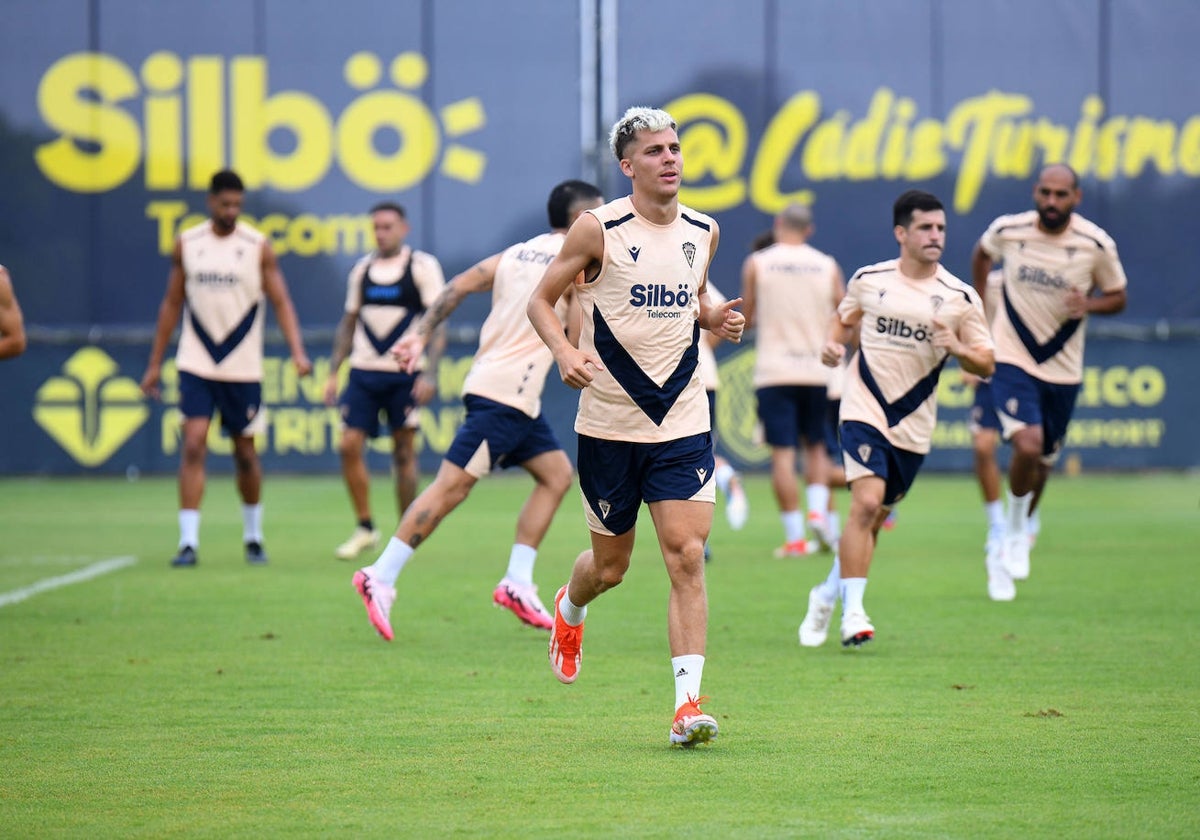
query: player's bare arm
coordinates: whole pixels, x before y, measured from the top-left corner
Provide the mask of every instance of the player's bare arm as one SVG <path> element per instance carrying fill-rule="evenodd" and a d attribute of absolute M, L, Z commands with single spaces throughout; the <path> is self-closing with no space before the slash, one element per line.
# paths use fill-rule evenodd
<path fill-rule="evenodd" d="M 978 240 L 972 249 L 971 264 L 971 272 L 972 284 L 980 297 L 986 299 L 987 283 L 987 278 L 994 265 L 993 259 L 983 248 Z"/>
<path fill-rule="evenodd" d="M 290 350 L 292 361 L 299 375 L 306 376 L 312 371 L 312 364 L 307 355 L 302 342 L 298 320 L 274 251 L 269 242 L 264 242 L 262 247 L 261 266 L 264 292 L 273 305 L 278 323 Z"/>
<path fill-rule="evenodd" d="M 418 405 L 427 405 L 437 394 L 437 373 L 448 343 L 444 323 L 440 323 L 434 328 L 427 345 L 425 356 L 425 366 L 414 382 L 413 389 L 414 402 Z"/>
<path fill-rule="evenodd" d="M 967 373 L 982 377 L 990 377 L 994 371 L 994 352 L 991 346 L 970 346 L 963 342 L 957 333 L 934 317 L 932 324 L 934 329 L 932 341 L 934 347 L 943 350 L 957 358 L 963 370 Z"/>
<path fill-rule="evenodd" d="M 707 295 L 707 282 L 708 272 L 717 251 L 719 240 L 719 229 L 714 223 L 710 245 L 710 250 L 699 290 L 700 326 L 709 330 L 715 337 L 739 344 L 745 327 L 745 315 L 734 308 L 743 303 L 743 298 L 739 297 L 714 306 Z"/>
<path fill-rule="evenodd" d="M 599 220 L 590 214 L 584 214 L 570 227 L 561 250 L 548 267 L 539 284 L 532 294 L 527 309 L 527 315 L 535 330 L 553 354 L 563 382 L 573 388 L 587 387 L 593 379 L 593 371 L 605 369 L 599 359 L 574 347 L 564 331 L 555 309 L 559 300 L 581 275 L 585 277 L 592 276 L 602 263 L 604 252 L 603 235 Z"/>
<path fill-rule="evenodd" d="M 850 316 L 849 321 L 844 321 L 839 313 L 835 312 L 831 320 L 826 342 L 821 353 L 821 362 L 828 367 L 836 367 L 840 365 L 846 353 L 847 346 L 856 340 L 858 325 L 863 314 L 859 311 Z"/>
<path fill-rule="evenodd" d="M 357 312 L 344 312 L 336 328 L 331 351 L 329 375 L 327 379 L 324 395 L 324 401 L 326 405 L 331 406 L 336 402 L 339 369 L 351 351 L 353 335 L 356 326 Z"/>
<path fill-rule="evenodd" d="M 26 348 L 26 337 L 22 313 L 13 288 L 9 274 L 4 267 L 0 265 L 0 359 L 8 359 L 20 355 Z"/>
<path fill-rule="evenodd" d="M 744 259 L 741 272 L 741 296 L 743 300 L 742 310 L 745 320 L 747 329 L 753 328 L 756 313 L 757 275 L 752 254 Z"/>
<path fill-rule="evenodd" d="M 835 310 L 845 296 L 846 292 L 846 283 L 843 272 L 839 266 L 835 264 L 832 278 L 833 286 L 833 305 Z"/>
<path fill-rule="evenodd" d="M 1072 318 L 1081 318 L 1089 314 L 1108 315 L 1117 314 L 1125 309 L 1127 301 L 1126 289 L 1121 289 L 1101 294 L 1085 295 L 1077 289 L 1072 289 L 1067 292 L 1066 301 L 1068 316 Z"/>
<path fill-rule="evenodd" d="M 494 283 L 496 271 L 502 254 L 495 254 L 453 277 L 443 288 L 436 300 L 431 304 L 417 324 L 394 344 L 390 352 L 405 371 L 413 373 L 431 337 L 468 294 L 490 290 Z M 436 370 L 436 360 L 431 360 L 428 366 Z M 441 330 L 443 341 L 444 350 L 444 330 Z"/>
<path fill-rule="evenodd" d="M 185 298 L 185 275 L 182 258 L 182 246 L 178 237 L 173 248 L 166 290 L 159 311 L 148 364 L 140 385 L 143 394 L 154 399 L 158 399 L 162 363 L 168 342 L 181 316 Z"/>

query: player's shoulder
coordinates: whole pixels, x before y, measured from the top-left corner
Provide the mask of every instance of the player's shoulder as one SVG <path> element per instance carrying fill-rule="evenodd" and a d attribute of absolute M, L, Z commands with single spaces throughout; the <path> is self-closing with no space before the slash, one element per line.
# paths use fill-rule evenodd
<path fill-rule="evenodd" d="M 197 224 L 181 230 L 178 235 L 179 241 L 184 244 L 195 242 L 208 236 L 213 232 L 210 220 L 205 220 Z"/>
<path fill-rule="evenodd" d="M 1016 213 L 1000 215 L 994 219 L 988 227 L 988 231 L 1001 236 L 1016 237 L 1031 234 L 1037 231 L 1038 216 L 1037 211 L 1032 209 Z"/>
<path fill-rule="evenodd" d="M 898 259 L 891 259 L 860 267 L 851 276 L 849 282 L 870 283 L 896 273 L 898 269 Z"/>
<path fill-rule="evenodd" d="M 718 224 L 714 218 L 681 203 L 679 207 L 680 219 L 685 222 L 699 229 L 710 233 L 718 230 Z"/>
<path fill-rule="evenodd" d="M 972 304 L 981 303 L 981 299 L 972 285 L 962 280 L 939 264 L 935 277 L 936 281 L 956 296 L 960 296 L 964 302 Z"/>
<path fill-rule="evenodd" d="M 267 240 L 265 234 L 245 221 L 239 220 L 235 227 L 233 235 L 238 239 L 252 245 L 260 245 Z"/>
<path fill-rule="evenodd" d="M 414 265 L 427 266 L 438 266 L 440 269 L 440 262 L 436 256 L 428 252 L 416 249 L 413 249 L 411 259 Z"/>
<path fill-rule="evenodd" d="M 636 215 L 632 203 L 631 196 L 625 196 L 613 200 L 596 208 L 590 208 L 584 212 L 593 216 L 602 223 L 602 226 L 607 230 L 635 219 Z"/>
<path fill-rule="evenodd" d="M 1116 251 L 1115 240 L 1101 227 L 1085 217 L 1073 212 L 1069 222 L 1069 228 L 1073 234 L 1091 241 L 1100 249 L 1111 253 Z"/>

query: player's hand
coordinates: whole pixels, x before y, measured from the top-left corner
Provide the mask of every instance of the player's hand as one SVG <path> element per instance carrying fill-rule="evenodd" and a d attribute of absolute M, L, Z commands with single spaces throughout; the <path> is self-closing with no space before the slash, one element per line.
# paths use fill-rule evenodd
<path fill-rule="evenodd" d="M 415 379 L 412 390 L 415 403 L 418 406 L 423 406 L 429 403 L 437 394 L 437 387 L 436 382 L 432 376 L 422 373 Z"/>
<path fill-rule="evenodd" d="M 304 377 L 310 374 L 314 367 L 306 354 L 302 351 L 298 354 L 293 354 L 292 359 L 295 369 L 300 377 Z"/>
<path fill-rule="evenodd" d="M 961 355 L 963 347 L 956 334 L 946 325 L 934 318 L 932 322 L 934 330 L 932 338 L 933 346 L 957 357 Z"/>
<path fill-rule="evenodd" d="M 583 352 L 572 346 L 567 344 L 555 359 L 559 370 L 561 379 L 563 383 L 575 389 L 582 389 L 590 385 L 594 378 L 594 372 L 605 369 L 599 359 Z"/>
<path fill-rule="evenodd" d="M 745 319 L 744 314 L 732 308 L 742 303 L 743 299 L 739 297 L 727 301 L 714 308 L 714 312 L 710 312 L 710 321 L 717 320 L 717 324 L 709 329 L 713 335 L 733 343 L 740 343 L 745 325 Z"/>
<path fill-rule="evenodd" d="M 161 372 L 161 368 L 157 366 L 148 367 L 140 383 L 140 390 L 146 397 L 157 400 L 160 396 L 160 391 L 159 387 Z"/>
<path fill-rule="evenodd" d="M 822 349 L 820 358 L 824 365 L 830 367 L 837 367 L 842 363 L 846 350 L 845 346 L 839 342 L 827 341 Z"/>
<path fill-rule="evenodd" d="M 411 374 L 415 371 L 425 347 L 425 340 L 414 332 L 409 332 L 400 338 L 391 348 L 390 353 L 404 372 Z"/>
<path fill-rule="evenodd" d="M 975 374 L 962 370 L 962 380 L 964 384 L 972 388 L 977 388 L 979 384 L 983 381 L 983 378 Z"/>
<path fill-rule="evenodd" d="M 324 391 L 323 399 L 326 406 L 333 406 L 336 402 L 338 390 L 338 379 L 335 371 L 328 377 Z"/>
<path fill-rule="evenodd" d="M 1082 293 L 1079 289 L 1073 287 L 1065 294 L 1065 303 L 1068 317 L 1071 319 L 1079 319 L 1084 317 L 1088 311 L 1087 307 L 1088 297 Z"/>

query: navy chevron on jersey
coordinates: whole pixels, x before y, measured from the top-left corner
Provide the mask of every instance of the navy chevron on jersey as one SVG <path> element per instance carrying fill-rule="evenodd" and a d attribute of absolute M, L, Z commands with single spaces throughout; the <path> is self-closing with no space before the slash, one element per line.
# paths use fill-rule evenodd
<path fill-rule="evenodd" d="M 233 232 L 224 236 L 217 235 L 210 220 L 180 233 L 180 244 L 184 275 L 185 307 L 177 353 L 177 369 L 209 380 L 233 382 L 258 382 L 262 377 L 264 307 L 263 303 L 262 252 L 265 240 L 263 234 L 239 221 Z"/>
<path fill-rule="evenodd" d="M 862 323 L 859 333 L 860 347 L 846 370 L 840 421 L 860 421 L 877 428 L 895 447 L 917 453 L 928 453 L 936 420 L 936 394 L 938 379 L 949 354 L 933 346 L 934 318 L 947 326 L 969 347 L 993 347 L 981 300 L 973 288 L 938 266 L 935 276 L 917 281 L 900 273 L 898 259 L 860 268 L 851 279 L 837 313 L 844 324 Z"/>
<path fill-rule="evenodd" d="M 1067 293 L 1073 288 L 1086 295 L 1096 289 L 1108 293 L 1126 288 L 1127 280 L 1113 241 L 1104 230 L 1074 212 L 1065 230 L 1053 235 L 1039 229 L 1036 209 L 997 218 L 980 239 L 980 246 L 992 259 L 1003 262 L 1003 281 L 1001 299 L 993 320 L 997 362 L 1015 365 L 1042 381 L 1057 384 L 1078 384 L 1082 379 L 1086 319 L 1072 319 L 1067 314 Z"/>
<path fill-rule="evenodd" d="M 651 443 L 663 442 L 710 431 L 707 401 L 698 373 L 699 293 L 710 254 L 715 223 L 710 217 L 680 205 L 678 218 L 666 225 L 653 224 L 636 212 L 629 196 L 590 211 L 601 223 L 604 241 L 603 263 L 596 277 L 577 288 L 583 315 L 580 349 L 599 357 L 605 366 L 582 391 L 575 429 L 578 433 L 601 439 Z"/>
<path fill-rule="evenodd" d="M 353 369 L 398 373 L 398 365 L 389 353 L 390 349 L 416 322 L 442 291 L 445 283 L 440 263 L 431 255 L 404 245 L 395 256 L 381 257 L 376 253 L 367 254 L 355 264 L 349 275 L 345 311 L 357 316 L 349 363 Z"/>

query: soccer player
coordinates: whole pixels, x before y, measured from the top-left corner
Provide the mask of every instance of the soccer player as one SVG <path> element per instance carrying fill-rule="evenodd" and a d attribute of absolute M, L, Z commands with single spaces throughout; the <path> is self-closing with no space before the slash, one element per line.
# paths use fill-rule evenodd
<path fill-rule="evenodd" d="M 13 288 L 10 275 L 4 266 L 0 264 L 0 360 L 13 358 L 24 352 L 27 342 L 21 309 Z"/>
<path fill-rule="evenodd" d="M 829 320 L 844 294 L 844 276 L 835 260 L 807 243 L 814 230 L 811 209 L 795 203 L 782 210 L 773 221 L 774 243 L 747 256 L 742 267 L 743 310 L 748 324 L 756 329 L 756 359 L 754 376 L 758 415 L 771 455 L 772 483 L 783 527 L 785 543 L 774 553 L 780 557 L 805 556 L 821 547 L 830 548 L 836 538 L 828 527 L 830 461 L 825 448 L 825 418 L 829 372 L 821 363 L 821 353 Z M 817 540 L 807 540 L 806 521 L 799 502 L 796 464 L 797 444 L 803 445 L 808 522 Z"/>
<path fill-rule="evenodd" d="M 997 458 L 1001 425 L 995 409 L 990 380 L 963 373 L 964 381 L 975 389 L 969 424 L 972 437 L 974 471 L 981 490 L 988 527 L 988 533 L 985 545 L 985 564 L 988 574 L 988 593 L 993 600 L 1011 600 L 1015 595 L 1015 588 L 1003 565 L 1003 540 L 1006 517 L 1002 494 L 1002 477 Z M 1002 272 L 997 269 L 988 273 L 983 301 L 989 324 L 993 322 L 999 304 Z M 1030 518 L 1030 541 L 1032 545 L 1039 523 L 1035 512 Z"/>
<path fill-rule="evenodd" d="M 977 242 L 972 255 L 972 277 L 976 290 L 983 291 L 994 262 L 1003 262 L 1001 298 L 992 327 L 995 336 L 997 366 L 992 382 L 993 397 L 1005 438 L 1011 445 L 1008 505 L 1001 562 L 989 568 L 989 592 L 996 590 L 1015 598 L 1015 585 L 1002 579 L 1023 580 L 1029 576 L 1029 518 L 1043 492 L 1048 475 L 1061 450 L 1082 379 L 1086 321 L 1089 314 L 1113 315 L 1125 309 L 1127 279 L 1113 240 L 1104 230 L 1073 211 L 1083 198 L 1077 175 L 1067 164 L 1055 163 L 1042 168 L 1033 189 L 1034 210 L 996 218 Z"/>
<path fill-rule="evenodd" d="M 717 437 L 716 426 L 716 396 L 720 383 L 719 368 L 715 354 L 715 346 L 722 340 L 705 329 L 700 336 L 698 365 L 701 379 L 705 388 L 714 443 L 715 480 L 719 491 L 725 496 L 725 513 L 727 521 L 732 529 L 739 530 L 745 526 L 749 513 L 749 504 L 739 475 L 728 459 L 716 452 Z M 723 303 L 728 299 L 710 282 L 707 286 L 709 298 L 714 306 Z M 706 561 L 711 559 L 711 553 L 706 541 L 704 557 Z"/>
<path fill-rule="evenodd" d="M 183 313 L 176 359 L 179 376 L 180 411 L 183 417 L 181 459 L 179 471 L 179 547 L 170 565 L 191 568 L 198 563 L 200 505 L 204 491 L 208 433 L 214 409 L 220 413 L 222 426 L 232 439 L 237 487 L 242 500 L 244 552 L 247 563 L 265 564 L 268 558 L 263 546 L 261 489 L 262 471 L 253 436 L 265 429 L 265 411 L 260 403 L 263 357 L 264 297 L 271 302 L 298 375 L 307 376 L 313 368 L 302 343 L 299 325 L 285 282 L 268 238 L 239 219 L 244 199 L 243 181 L 233 170 L 222 170 L 212 175 L 208 196 L 209 220 L 180 233 L 174 245 L 165 295 L 160 308 L 148 363 L 140 389 L 149 397 L 158 398 L 162 361 L 169 338 Z"/>
<path fill-rule="evenodd" d="M 832 610 L 840 594 L 842 603 L 841 644 L 856 647 L 873 640 L 874 629 L 862 602 L 879 530 L 891 507 L 907 494 L 928 451 L 936 421 L 936 391 L 940 372 L 950 355 L 967 371 L 983 377 L 993 373 L 993 347 L 981 301 L 974 289 L 949 273 L 939 262 L 945 246 L 946 217 L 941 200 L 925 191 L 911 190 L 900 195 L 893 207 L 893 233 L 899 245 L 899 258 L 860 268 L 852 277 L 832 322 L 821 360 L 828 366 L 840 364 L 857 330 L 859 346 L 848 366 L 840 413 L 840 444 L 851 495 L 851 506 L 828 579 L 811 590 L 807 613 L 798 631 L 801 645 L 818 646 L 825 641 Z"/>
<path fill-rule="evenodd" d="M 436 369 L 445 346 L 444 329 L 435 332 L 423 370 L 401 371 L 389 352 L 446 286 L 442 268 L 436 257 L 405 244 L 410 228 L 403 207 L 387 201 L 370 209 L 377 248 L 357 262 L 349 274 L 344 312 L 335 334 L 324 401 L 331 406 L 337 401 L 338 370 L 348 355 L 351 366 L 348 382 L 339 400 L 343 423 L 339 450 L 343 476 L 358 525 L 349 538 L 335 549 L 335 556 L 348 561 L 378 544 L 379 534 L 374 525 L 369 502 L 370 478 L 364 454 L 367 439 L 380 435 L 380 415 L 385 412 L 393 443 L 392 453 L 397 504 L 401 516 L 415 498 L 418 480 L 417 457 L 415 451 L 416 407 L 427 403 L 436 393 Z"/>
<path fill-rule="evenodd" d="M 586 607 L 600 594 L 620 584 L 630 563 L 640 505 L 647 502 L 670 582 L 667 622 L 672 672 L 675 676 L 675 716 L 669 733 L 670 743 L 690 746 L 716 737 L 718 722 L 699 707 L 708 620 L 702 549 L 710 531 L 715 499 L 713 446 L 704 388 L 696 368 L 702 327 L 722 339 L 740 341 L 745 319 L 734 308 L 741 298 L 712 306 L 706 291 L 707 272 L 719 240 L 716 221 L 678 203 L 683 163 L 675 122 L 665 111 L 637 106 L 626 111 L 610 132 L 610 147 L 632 187 L 632 194 L 581 215 L 528 303 L 528 316 L 553 355 L 563 382 L 582 391 L 575 426 L 578 437 L 577 466 L 592 547 L 577 557 L 568 583 L 557 592 L 548 654 L 553 672 L 562 683 L 573 683 L 578 678 Z M 582 309 L 583 325 L 578 348 L 563 335 L 554 307 L 573 284 Z"/>
<path fill-rule="evenodd" d="M 541 394 L 553 358 L 524 314 L 529 295 L 562 245 L 569 225 L 583 212 L 603 203 L 598 187 L 572 179 L 556 185 L 547 201 L 550 231 L 492 256 L 454 277 L 418 323 L 393 347 L 394 358 L 408 370 L 414 370 L 431 335 L 469 293 L 492 291 L 492 308 L 482 327 L 478 352 L 462 388 L 466 415 L 433 480 L 405 512 L 392 539 L 374 564 L 356 571 L 352 582 L 364 602 L 370 622 L 386 641 L 394 637 L 389 615 L 396 596 L 395 581 L 412 555 L 446 516 L 465 500 L 477 480 L 494 470 L 519 465 L 533 476 L 535 485 L 518 517 L 515 538 L 506 573 L 493 592 L 493 603 L 512 611 L 525 624 L 550 630 L 553 619 L 538 597 L 532 574 L 538 548 L 573 478 L 572 464 L 541 412 Z M 553 313 L 560 332 L 569 326 L 569 301 L 565 298 Z M 578 313 L 571 333 L 578 333 Z"/>

